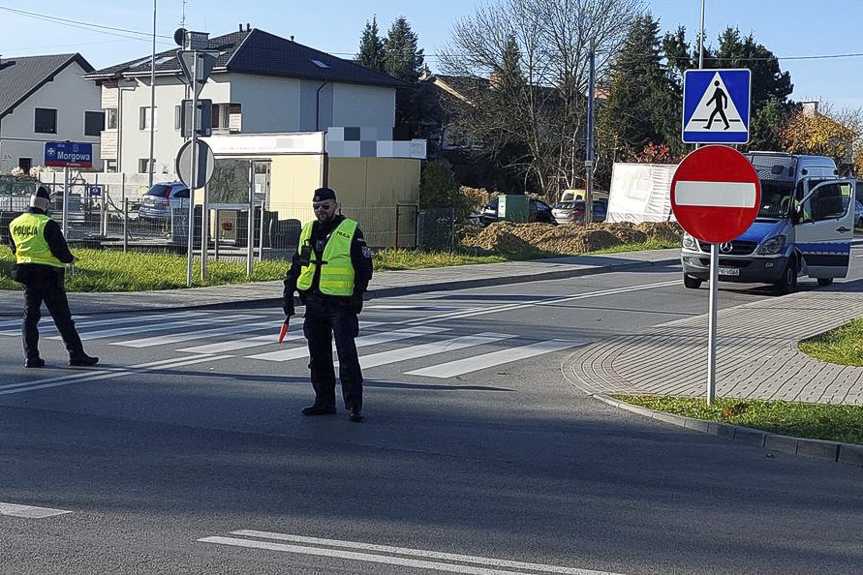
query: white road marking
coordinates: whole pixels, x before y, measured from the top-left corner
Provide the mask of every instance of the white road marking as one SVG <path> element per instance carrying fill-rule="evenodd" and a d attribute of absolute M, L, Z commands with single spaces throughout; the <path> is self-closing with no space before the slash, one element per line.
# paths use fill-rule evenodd
<path fill-rule="evenodd" d="M 151 337 L 112 343 L 113 345 L 137 348 L 144 348 L 195 340 L 213 336 L 228 335 L 236 333 L 243 333 L 251 331 L 258 331 L 273 327 L 273 321 L 267 321 L 248 324 L 235 325 L 224 327 L 206 329 L 197 331 L 193 331 L 156 337 Z"/>
<path fill-rule="evenodd" d="M 411 371 L 405 373 L 405 375 L 416 375 L 437 378 L 449 378 L 491 367 L 586 344 L 587 342 L 560 340 L 548 340 L 521 347 L 514 347 L 496 351 L 481 355 L 453 361 Z"/>
<path fill-rule="evenodd" d="M 359 357 L 361 368 L 367 369 L 387 364 L 403 361 L 480 345 L 492 343 L 506 339 L 518 337 L 514 335 L 485 332 L 480 334 L 433 342 L 421 345 L 398 349 Z"/>
<path fill-rule="evenodd" d="M 189 311 L 185 312 L 151 315 L 140 314 L 131 316 L 125 316 L 116 318 L 96 320 L 81 320 L 75 319 L 76 328 L 79 329 L 101 325 L 113 325 L 137 322 L 150 322 L 156 320 L 200 316 L 205 314 L 202 312 L 196 312 Z M 43 313 L 43 320 L 40 324 L 39 328 L 41 333 L 57 332 L 49 313 Z M 0 336 L 13 336 L 20 337 L 21 333 L 19 328 L 19 330 L 0 331 Z M 14 324 L 21 325 L 22 320 L 17 320 Z M 8 323 L 12 325 L 10 322 L 4 322 L 0 326 L 4 326 Z"/>
<path fill-rule="evenodd" d="M 355 339 L 355 343 L 358 348 L 368 346 L 404 340 L 442 332 L 448 330 L 448 328 L 425 327 L 419 326 L 392 331 L 377 333 Z M 301 358 L 308 357 L 308 347 L 297 347 L 289 349 L 253 355 L 247 357 L 253 359 L 259 359 L 269 361 L 287 361 Z"/>
<path fill-rule="evenodd" d="M 0 395 L 6 395 L 49 388 L 65 386 L 80 383 L 125 377 L 129 375 L 145 373 L 211 361 L 213 362 L 234 357 L 230 355 L 214 356 L 210 355 L 187 358 L 175 358 L 128 367 L 97 371 L 91 371 L 76 375 L 29 382 L 22 382 L 15 384 L 11 384 L 0 387 Z"/>
<path fill-rule="evenodd" d="M 232 341 L 227 341 L 179 349 L 178 352 L 199 353 L 218 353 L 272 344 L 278 347 L 277 336 L 275 333 L 271 335 L 256 336 Z M 291 331 L 283 340 L 283 344 L 300 340 L 304 340 L 304 336 L 302 332 L 302 322 L 298 321 L 298 327 L 293 327 Z M 360 321 L 360 330 L 380 324 L 380 322 L 370 322 Z"/>
<path fill-rule="evenodd" d="M 16 504 L 0 502 L 0 515 L 33 519 L 39 519 L 72 513 L 72 511 L 49 508 Z"/>
<path fill-rule="evenodd" d="M 233 535 L 264 538 L 303 544 L 324 545 L 331 547 L 314 547 L 231 537 L 212 536 L 197 539 L 201 542 L 351 560 L 473 575 L 523 575 L 526 571 L 512 571 L 516 569 L 571 575 L 621 575 L 612 573 L 561 566 L 513 561 L 382 545 L 308 537 L 250 530 L 232 531 Z"/>
<path fill-rule="evenodd" d="M 207 318 L 160 323 L 140 325 L 129 327 L 94 331 L 81 333 L 80 336 L 82 341 L 86 341 L 115 336 L 134 334 L 156 331 L 163 331 L 178 327 L 186 327 L 212 323 L 215 322 L 224 322 L 242 319 L 248 319 L 254 316 L 240 314 L 238 315 L 226 316 L 215 318 Z M 60 340 L 62 336 L 55 336 L 48 339 Z"/>
<path fill-rule="evenodd" d="M 669 281 L 607 289 L 554 298 L 546 298 L 500 306 L 491 306 L 482 310 L 463 312 L 456 312 L 449 314 L 443 314 L 430 318 L 426 318 L 396 322 L 411 325 L 419 325 L 490 314 L 501 313 L 537 306 L 552 306 L 571 301 L 633 292 L 662 287 L 680 285 L 680 280 Z"/>

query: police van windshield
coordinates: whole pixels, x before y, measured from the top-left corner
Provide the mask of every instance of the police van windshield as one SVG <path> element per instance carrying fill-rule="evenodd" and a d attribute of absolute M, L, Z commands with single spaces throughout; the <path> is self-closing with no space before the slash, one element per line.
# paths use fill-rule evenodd
<path fill-rule="evenodd" d="M 786 181 L 765 181 L 761 180 L 761 206 L 757 214 L 757 218 L 777 219 L 786 217 L 790 214 L 792 201 L 793 183 Z"/>

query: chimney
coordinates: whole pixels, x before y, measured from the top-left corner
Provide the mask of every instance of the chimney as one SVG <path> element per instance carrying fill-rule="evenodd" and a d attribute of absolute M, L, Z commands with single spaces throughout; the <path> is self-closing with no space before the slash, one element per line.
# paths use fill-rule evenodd
<path fill-rule="evenodd" d="M 248 23 L 246 23 L 246 30 L 249 31 L 250 31 L 251 27 L 250 29 L 250 24 Z"/>
<path fill-rule="evenodd" d="M 809 117 L 813 117 L 818 114 L 818 101 L 806 101 L 801 103 L 803 111 L 804 116 Z"/>
<path fill-rule="evenodd" d="M 290 41 L 293 42 L 294 40 L 294 35 L 291 35 L 290 37 Z"/>
<path fill-rule="evenodd" d="M 239 23 L 239 32 L 242 32 L 243 31 L 243 27 L 242 23 Z"/>

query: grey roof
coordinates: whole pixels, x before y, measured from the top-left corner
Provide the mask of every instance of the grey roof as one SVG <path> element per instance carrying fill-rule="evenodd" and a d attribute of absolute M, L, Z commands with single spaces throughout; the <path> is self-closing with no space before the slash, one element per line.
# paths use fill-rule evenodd
<path fill-rule="evenodd" d="M 79 53 L 70 54 L 35 56 L 0 59 L 0 118 L 12 112 L 16 106 L 25 100 L 69 65 L 76 62 L 87 72 L 92 72 L 93 68 Z"/>
<path fill-rule="evenodd" d="M 359 84 L 399 87 L 404 85 L 401 81 L 382 73 L 368 69 L 358 64 L 274 35 L 258 29 L 239 31 L 209 39 L 209 49 L 218 50 L 220 54 L 212 72 L 230 72 Z M 96 80 L 150 75 L 151 55 L 90 73 L 85 77 Z M 162 75 L 182 73 L 176 57 L 176 48 L 156 54 L 156 74 Z"/>

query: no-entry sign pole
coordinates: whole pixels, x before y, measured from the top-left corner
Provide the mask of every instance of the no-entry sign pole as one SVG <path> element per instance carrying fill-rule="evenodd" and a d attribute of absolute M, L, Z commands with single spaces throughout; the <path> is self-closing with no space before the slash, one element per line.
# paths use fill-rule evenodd
<path fill-rule="evenodd" d="M 760 203 L 760 184 L 756 172 L 744 155 L 729 147 L 718 145 L 713 145 L 700 148 L 688 155 L 677 168 L 671 183 L 671 204 L 676 218 L 685 231 L 694 237 L 711 244 L 710 260 L 709 299 L 707 404 L 713 404 L 716 392 L 716 368 L 718 297 L 718 245 L 735 239 L 749 227 L 757 214 Z"/>

